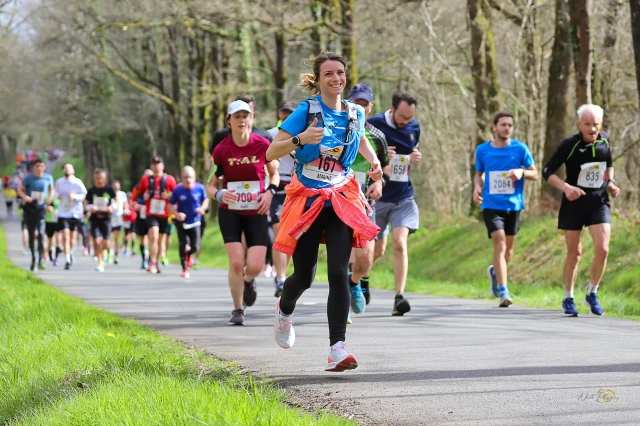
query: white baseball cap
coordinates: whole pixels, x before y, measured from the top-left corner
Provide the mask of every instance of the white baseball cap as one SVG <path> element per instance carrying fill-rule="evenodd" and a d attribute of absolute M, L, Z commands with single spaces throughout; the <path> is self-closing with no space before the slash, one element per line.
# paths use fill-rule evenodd
<path fill-rule="evenodd" d="M 241 100 L 237 100 L 232 102 L 229 106 L 228 111 L 228 115 L 231 115 L 236 113 L 237 112 L 241 111 L 245 111 L 249 113 L 253 113 L 248 103 L 245 102 Z"/>

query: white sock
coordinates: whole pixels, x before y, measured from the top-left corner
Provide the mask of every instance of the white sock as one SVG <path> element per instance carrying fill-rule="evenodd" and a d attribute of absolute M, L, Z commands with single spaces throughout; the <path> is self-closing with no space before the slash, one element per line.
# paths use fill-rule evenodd
<path fill-rule="evenodd" d="M 594 285 L 590 283 L 587 292 L 587 294 L 592 294 L 597 293 L 598 285 Z"/>
<path fill-rule="evenodd" d="M 66 261 L 70 263 L 71 261 L 71 255 L 69 254 L 67 255 L 66 256 Z"/>
<path fill-rule="evenodd" d="M 285 314 L 280 310 L 279 311 L 280 316 L 288 318 L 292 316 L 292 314 L 287 315 Z"/>
<path fill-rule="evenodd" d="M 568 298 L 574 298 L 573 290 L 567 291 L 565 289 L 565 299 Z"/>

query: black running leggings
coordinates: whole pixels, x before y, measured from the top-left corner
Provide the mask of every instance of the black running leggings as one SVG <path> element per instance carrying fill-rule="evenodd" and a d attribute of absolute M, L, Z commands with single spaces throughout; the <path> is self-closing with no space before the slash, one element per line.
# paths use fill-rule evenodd
<path fill-rule="evenodd" d="M 24 211 L 24 219 L 28 232 L 29 246 L 32 258 L 32 262 L 36 262 L 36 251 L 35 242 L 37 238 L 37 245 L 38 261 L 42 261 L 44 254 L 44 238 L 46 233 L 45 230 L 46 226 L 45 219 L 46 211 L 39 207 L 37 210 L 31 211 Z"/>
<path fill-rule="evenodd" d="M 191 247 L 188 255 L 192 256 L 199 250 L 200 244 L 200 238 L 201 230 L 200 225 L 187 229 L 185 229 L 182 222 L 174 221 L 178 235 L 179 243 L 179 251 L 180 259 L 183 270 L 187 268 L 186 263 L 186 255 L 185 251 L 187 244 Z"/>
<path fill-rule="evenodd" d="M 327 259 L 329 290 L 327 313 L 329 328 L 330 346 L 340 341 L 345 341 L 346 329 L 350 303 L 350 294 L 348 282 L 348 263 L 352 247 L 353 230 L 346 225 L 336 214 L 332 207 L 325 207 L 308 230 L 300 238 L 292 258 L 294 267 L 294 273 L 286 279 L 280 305 L 281 311 L 286 315 L 293 313 L 297 301 L 301 296 L 311 285 L 315 277 L 319 249 L 321 238 L 324 232 L 327 251 Z"/>

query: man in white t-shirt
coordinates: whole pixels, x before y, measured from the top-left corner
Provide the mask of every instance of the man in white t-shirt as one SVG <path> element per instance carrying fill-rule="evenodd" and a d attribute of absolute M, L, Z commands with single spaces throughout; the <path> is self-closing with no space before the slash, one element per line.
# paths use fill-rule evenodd
<path fill-rule="evenodd" d="M 67 163 L 63 165 L 64 177 L 58 179 L 55 184 L 55 194 L 60 200 L 60 204 L 58 218 L 58 229 L 62 232 L 64 249 L 66 260 L 65 269 L 69 270 L 72 263 L 71 251 L 77 236 L 78 227 L 82 225 L 81 221 L 83 216 L 84 209 L 83 202 L 87 194 L 87 190 L 83 182 L 75 176 L 75 171 L 72 164 Z"/>
<path fill-rule="evenodd" d="M 118 264 L 119 247 L 120 235 L 124 225 L 124 213 L 129 210 L 128 199 L 127 194 L 121 190 L 121 183 L 117 180 L 112 183 L 112 187 L 116 194 L 114 209 L 114 211 L 111 217 L 112 235 L 112 248 L 109 253 L 108 258 L 108 262 Z"/>

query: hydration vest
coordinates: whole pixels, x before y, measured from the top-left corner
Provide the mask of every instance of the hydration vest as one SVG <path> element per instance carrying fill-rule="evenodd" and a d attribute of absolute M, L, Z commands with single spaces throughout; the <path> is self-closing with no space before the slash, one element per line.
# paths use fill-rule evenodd
<path fill-rule="evenodd" d="M 306 128 L 310 126 L 316 118 L 321 126 L 324 127 L 324 119 L 320 102 L 314 98 L 309 98 L 305 100 L 309 106 L 307 115 Z M 345 143 L 348 143 L 349 139 L 354 131 L 357 132 L 360 128 L 360 123 L 358 117 L 358 112 L 356 104 L 349 102 L 345 102 L 347 108 L 348 120 L 348 126 L 345 141 Z M 338 161 L 343 166 L 343 158 L 347 151 L 348 150 L 344 148 Z"/>

